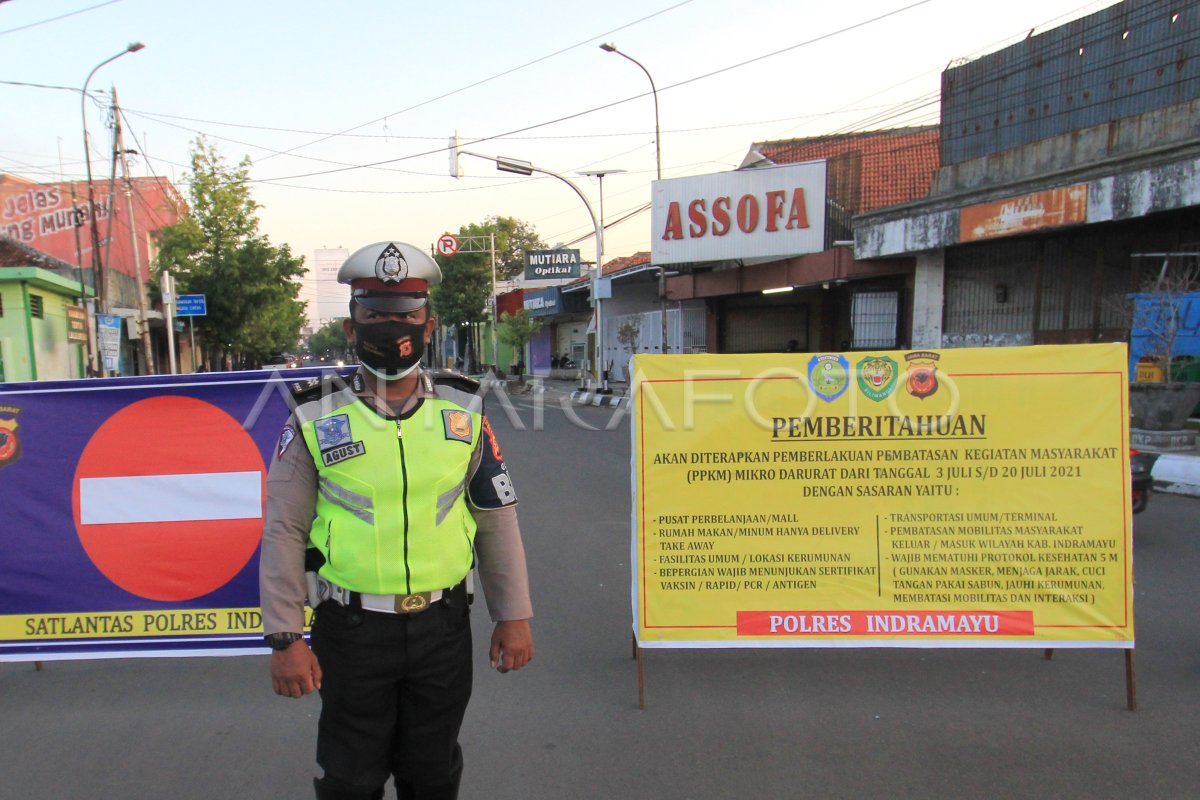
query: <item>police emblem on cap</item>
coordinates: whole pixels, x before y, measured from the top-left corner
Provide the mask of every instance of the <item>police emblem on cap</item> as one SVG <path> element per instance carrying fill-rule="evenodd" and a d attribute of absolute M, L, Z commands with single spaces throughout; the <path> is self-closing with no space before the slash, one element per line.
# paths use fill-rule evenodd
<path fill-rule="evenodd" d="M 385 282 L 399 283 L 408 277 L 409 269 L 408 264 L 399 250 L 394 244 L 389 243 L 376 261 L 375 268 L 376 277 Z"/>

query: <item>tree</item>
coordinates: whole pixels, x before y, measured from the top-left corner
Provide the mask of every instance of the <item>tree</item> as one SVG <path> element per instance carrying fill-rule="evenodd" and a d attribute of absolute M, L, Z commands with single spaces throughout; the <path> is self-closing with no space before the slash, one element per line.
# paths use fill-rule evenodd
<path fill-rule="evenodd" d="M 162 230 L 157 266 L 174 272 L 179 293 L 202 293 L 207 297 L 207 316 L 194 318 L 210 361 L 222 355 L 227 364 L 258 365 L 273 353 L 294 349 L 304 322 L 304 304 L 297 299 L 300 286 L 297 279 L 303 275 L 303 258 L 293 256 L 287 244 L 276 248 L 258 230 L 257 206 L 250 194 L 248 182 L 249 158 L 245 158 L 233 169 L 203 137 L 196 140 L 191 155 L 190 212 L 175 225 Z"/>
<path fill-rule="evenodd" d="M 542 320 L 532 317 L 526 309 L 521 309 L 514 314 L 507 312 L 502 313 L 497 333 L 498 338 L 513 349 L 513 359 L 520 359 L 525 347 L 542 328 Z M 517 370 L 518 375 L 523 381 L 524 375 L 522 370 Z"/>
<path fill-rule="evenodd" d="M 516 218 L 495 216 L 484 222 L 493 226 L 496 232 L 497 266 L 497 280 L 510 280 L 523 273 L 525 265 L 525 251 L 530 250 L 545 249 L 546 245 L 541 239 L 532 225 Z"/>
<path fill-rule="evenodd" d="M 1161 369 L 1163 382 L 1171 381 L 1177 349 L 1177 343 L 1187 327 L 1191 304 L 1200 288 L 1200 251 L 1193 255 L 1181 253 L 1165 257 L 1159 269 L 1144 278 L 1140 293 L 1132 295 L 1133 303 L 1131 338 L 1135 344 L 1142 339 L 1145 355 Z"/>
<path fill-rule="evenodd" d="M 640 326 L 635 322 L 628 321 L 621 324 L 618 329 L 617 334 L 618 341 L 626 346 L 633 352 L 637 353 L 638 342 L 640 335 Z"/>
<path fill-rule="evenodd" d="M 341 320 L 334 320 L 312 334 L 309 340 L 309 352 L 315 356 L 328 356 L 336 358 L 342 357 L 348 349 L 348 344 Z"/>
<path fill-rule="evenodd" d="M 453 256 L 434 255 L 443 273 L 442 283 L 430 290 L 434 313 L 442 324 L 458 326 L 460 352 L 469 352 L 467 370 L 474 371 L 472 363 L 480 343 L 466 339 L 468 327 L 485 321 L 488 317 L 489 298 L 492 292 L 492 266 L 490 252 L 485 244 L 480 248 L 463 248 Z M 480 237 L 485 241 L 490 233 L 495 233 L 497 255 L 496 280 L 502 280 L 514 276 L 524 269 L 524 250 L 545 248 L 545 244 L 540 240 L 531 225 L 514 218 L 494 216 L 480 223 L 460 226 L 459 238 Z"/>

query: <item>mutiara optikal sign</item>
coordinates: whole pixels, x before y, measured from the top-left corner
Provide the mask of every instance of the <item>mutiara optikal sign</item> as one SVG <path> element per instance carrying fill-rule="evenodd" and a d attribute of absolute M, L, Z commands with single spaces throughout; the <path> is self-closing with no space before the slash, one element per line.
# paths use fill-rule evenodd
<path fill-rule="evenodd" d="M 532 250 L 526 251 L 526 263 L 525 276 L 526 280 L 553 280 L 578 278 L 580 274 L 580 251 L 576 249 L 555 249 L 553 250 Z"/>

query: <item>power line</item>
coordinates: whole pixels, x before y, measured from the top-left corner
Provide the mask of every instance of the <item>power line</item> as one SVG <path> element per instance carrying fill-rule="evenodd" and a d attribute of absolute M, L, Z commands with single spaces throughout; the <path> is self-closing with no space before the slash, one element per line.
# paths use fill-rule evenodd
<path fill-rule="evenodd" d="M 295 150 L 314 145 L 320 142 L 358 129 L 405 113 L 495 80 L 579 47 L 609 36 L 623 30 L 691 3 L 694 0 L 683 0 L 681 2 L 605 32 L 518 66 L 483 79 L 376 119 L 349 128 L 339 133 L 326 136 L 283 152 L 287 155 Z"/>
<path fill-rule="evenodd" d="M 290 133 L 333 137 L 338 136 L 361 139 L 382 140 L 444 141 L 447 137 L 442 135 L 350 134 L 340 134 L 327 132 L 239 123 L 188 117 L 141 110 L 133 108 L 124 108 L 123 113 L 168 125 L 164 120 L 171 120 L 282 133 Z M 808 120 L 839 113 L 875 110 L 889 106 L 876 106 L 864 108 L 844 108 L 834 111 L 818 112 L 792 117 L 686 128 L 662 129 L 663 134 L 678 134 Z M 533 141 L 557 140 L 596 139 L 650 135 L 652 130 L 605 133 L 546 135 L 508 138 Z M 195 128 L 173 125 L 183 130 L 219 138 L 210 132 Z M 248 145 L 266 149 L 263 145 Z M 42 87 L 47 88 L 71 88 L 67 87 Z"/>
<path fill-rule="evenodd" d="M 55 17 L 37 22 L 2 31 L 0 31 L 0 35 L 3 35 L 27 29 L 63 19 L 103 7 L 121 1 L 119 0 L 109 0 L 99 4 Z"/>
<path fill-rule="evenodd" d="M 705 79 L 797 49 L 862 27 L 928 3 L 934 0 L 919 0 L 913 3 L 796 44 L 675 83 L 659 89 L 659 93 Z M 652 92 L 644 92 L 633 96 L 543 122 L 529 125 L 500 134 L 482 137 L 466 142 L 463 146 L 468 147 L 581 117 L 648 96 Z M 267 183 L 280 180 L 291 180 L 372 167 L 433 155 L 448 151 L 450 147 L 440 147 L 433 150 L 354 166 L 303 174 L 254 179 L 250 181 Z"/>

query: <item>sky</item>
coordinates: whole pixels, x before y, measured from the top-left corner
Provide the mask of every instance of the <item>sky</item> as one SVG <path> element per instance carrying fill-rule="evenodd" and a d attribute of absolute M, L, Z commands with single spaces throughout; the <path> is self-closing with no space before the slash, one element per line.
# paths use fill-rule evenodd
<path fill-rule="evenodd" d="M 203 134 L 232 166 L 247 156 L 263 234 L 311 262 L 315 250 L 397 239 L 428 248 L 443 233 L 497 214 L 529 221 L 549 245 L 576 243 L 586 261 L 595 257 L 592 217 L 570 187 L 553 177 L 504 174 L 488 158 L 461 157 L 462 178 L 451 177 L 447 142 L 456 132 L 471 153 L 521 159 L 573 181 L 601 215 L 600 181 L 584 171 L 619 170 L 603 178 L 604 260 L 650 248 L 650 186 L 656 176 L 655 105 L 646 71 L 598 45 L 609 41 L 645 67 L 657 87 L 662 176 L 670 178 L 734 170 L 755 142 L 937 123 L 941 71 L 958 60 L 974 58 L 1113 4 L 1113 0 L 862 0 L 850 4 L 821 0 L 543 0 L 424 2 L 397 0 L 207 0 L 0 0 L 0 171 L 42 181 L 85 178 L 80 90 L 91 69 L 137 40 L 146 47 L 102 66 L 91 79 L 86 107 L 94 161 L 106 173 L 112 146 L 99 93 L 117 87 L 134 174 L 167 177 L 186 195 L 191 142 Z"/>

